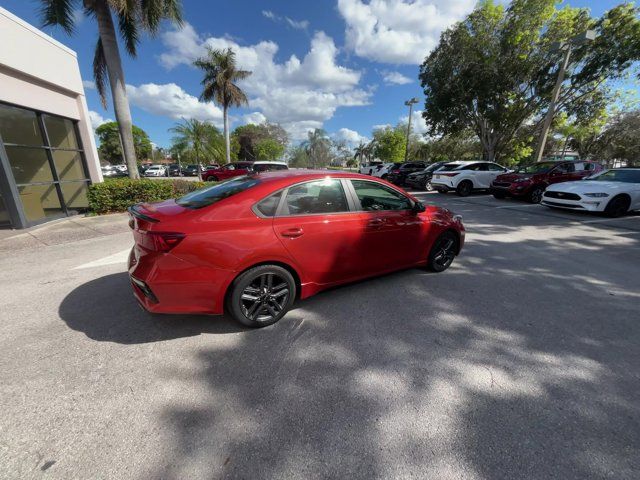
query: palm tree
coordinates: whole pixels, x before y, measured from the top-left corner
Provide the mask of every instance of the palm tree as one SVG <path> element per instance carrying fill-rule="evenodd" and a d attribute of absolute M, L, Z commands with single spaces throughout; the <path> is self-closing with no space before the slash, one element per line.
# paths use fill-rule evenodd
<path fill-rule="evenodd" d="M 367 150 L 366 144 L 361 143 L 354 149 L 354 152 L 353 159 L 357 162 L 359 158 L 361 164 L 365 162 Z"/>
<path fill-rule="evenodd" d="M 126 92 L 126 87 L 113 16 L 115 16 L 118 23 L 118 31 L 124 42 L 126 50 L 132 57 L 136 56 L 141 30 L 156 34 L 163 18 L 182 24 L 181 0 L 82 0 L 85 15 L 96 20 L 99 33 L 94 55 L 93 70 L 96 88 L 106 109 L 106 81 L 109 81 L 115 114 L 123 146 L 123 151 L 130 178 L 139 178 L 132 132 L 132 119 Z M 41 16 L 45 26 L 61 26 L 68 35 L 74 34 L 76 18 L 76 9 L 81 0 L 41 0 Z"/>
<path fill-rule="evenodd" d="M 311 162 L 313 168 L 317 168 L 319 166 L 325 166 L 330 162 L 331 142 L 325 130 L 321 129 L 316 129 L 308 131 L 308 139 L 301 144 L 305 150 Z"/>
<path fill-rule="evenodd" d="M 204 72 L 204 77 L 202 81 L 203 89 L 200 99 L 206 101 L 213 101 L 223 108 L 226 163 L 230 163 L 230 138 L 228 114 L 229 108 L 233 106 L 239 107 L 248 104 L 248 100 L 244 92 L 236 83 L 250 76 L 253 72 L 244 70 L 239 70 L 236 64 L 235 52 L 229 47 L 225 50 L 213 49 L 208 46 L 206 55 L 195 61 L 194 65 Z"/>
<path fill-rule="evenodd" d="M 193 154 L 196 163 L 201 167 L 203 159 L 214 160 L 219 160 L 223 155 L 221 146 L 222 140 L 220 133 L 215 126 L 207 122 L 200 121 L 196 119 L 189 119 L 177 124 L 168 130 L 175 135 L 173 139 L 174 148 L 179 151 L 188 151 Z M 203 179 L 199 168 L 198 173 L 199 180 Z"/>

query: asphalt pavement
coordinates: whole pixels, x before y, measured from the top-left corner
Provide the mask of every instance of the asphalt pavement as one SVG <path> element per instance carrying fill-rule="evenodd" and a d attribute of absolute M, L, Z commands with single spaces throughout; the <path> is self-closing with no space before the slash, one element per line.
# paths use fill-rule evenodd
<path fill-rule="evenodd" d="M 432 193 L 419 195 L 428 203 L 443 205 L 463 215 L 468 231 L 467 245 L 450 269 L 440 275 L 413 269 L 327 291 L 300 303 L 280 323 L 261 330 L 248 330 L 223 317 L 150 315 L 140 310 L 132 296 L 123 264 L 132 241 L 123 218 L 111 217 L 97 234 L 66 242 L 42 240 L 16 250 L 0 250 L 0 478 L 5 479 L 319 479 L 330 478 L 369 479 L 640 479 L 640 215 L 614 220 L 477 195 L 465 198 Z"/>

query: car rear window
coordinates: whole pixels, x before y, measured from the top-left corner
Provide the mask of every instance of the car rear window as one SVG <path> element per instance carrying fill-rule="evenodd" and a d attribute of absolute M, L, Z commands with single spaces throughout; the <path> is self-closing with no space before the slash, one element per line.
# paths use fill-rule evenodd
<path fill-rule="evenodd" d="M 452 171 L 460 168 L 465 166 L 464 164 L 460 164 L 450 163 L 444 165 L 440 168 L 437 170 L 444 171 Z"/>
<path fill-rule="evenodd" d="M 192 192 L 176 200 L 176 204 L 190 208 L 202 208 L 213 204 L 219 201 L 251 188 L 260 183 L 260 180 L 252 176 L 240 176 L 224 182 Z"/>

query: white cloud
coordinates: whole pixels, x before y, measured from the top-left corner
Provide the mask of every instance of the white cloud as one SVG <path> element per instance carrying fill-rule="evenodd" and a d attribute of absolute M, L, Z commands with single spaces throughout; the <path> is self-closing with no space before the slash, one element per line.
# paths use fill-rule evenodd
<path fill-rule="evenodd" d="M 252 113 L 244 115 L 242 118 L 245 124 L 250 124 L 259 125 L 267 122 L 267 118 L 260 112 L 252 112 Z"/>
<path fill-rule="evenodd" d="M 95 90 L 96 88 L 95 82 L 91 80 L 83 80 L 82 83 L 84 88 L 87 89 Z"/>
<path fill-rule="evenodd" d="M 427 133 L 427 126 L 425 121 L 422 115 L 422 110 L 414 110 L 412 113 L 412 120 L 411 129 L 412 133 L 423 134 Z M 401 123 L 407 123 L 410 116 L 406 115 L 399 118 Z"/>
<path fill-rule="evenodd" d="M 242 46 L 228 38 L 214 37 L 201 39 L 191 25 L 185 24 L 181 30 L 171 30 L 162 35 L 162 41 L 169 49 L 160 56 L 160 62 L 169 69 L 181 64 L 191 65 L 194 59 L 204 54 L 206 45 L 215 48 L 232 48 L 236 53 L 237 63 L 241 68 L 252 71 L 252 75 L 240 84 L 248 94 L 251 108 L 257 109 L 270 121 L 282 124 L 294 140 L 305 137 L 308 129 L 320 128 L 324 122 L 333 116 L 337 108 L 342 107 L 368 105 L 372 92 L 359 87 L 361 72 L 339 65 L 336 61 L 338 51 L 332 39 L 322 32 L 316 32 L 311 41 L 310 49 L 302 59 L 293 54 L 284 62 L 278 63 L 275 59 L 279 46 L 274 42 L 264 41 L 248 46 Z"/>
<path fill-rule="evenodd" d="M 346 128 L 342 128 L 330 136 L 336 141 L 343 141 L 349 148 L 353 148 L 357 146 L 362 143 L 368 143 L 369 139 L 356 131 Z"/>
<path fill-rule="evenodd" d="M 204 121 L 209 121 L 220 127 L 223 115 L 220 109 L 211 103 L 200 102 L 197 97 L 189 94 L 175 83 L 163 84 L 148 83 L 137 86 L 127 85 L 127 95 L 130 103 L 150 113 L 176 119 L 188 119 L 192 118 Z"/>
<path fill-rule="evenodd" d="M 381 71 L 384 82 L 388 85 L 394 84 L 397 85 L 402 85 L 407 84 L 413 81 L 408 77 L 407 77 L 400 73 L 395 71 L 388 71 L 386 70 L 382 72 Z"/>
<path fill-rule="evenodd" d="M 112 122 L 113 120 L 109 118 L 105 118 L 99 113 L 92 110 L 89 110 L 89 118 L 91 125 L 94 130 L 101 125 L 105 123 Z"/>
<path fill-rule="evenodd" d="M 263 16 L 275 22 L 284 22 L 291 27 L 295 29 L 302 30 L 306 30 L 309 26 L 309 21 L 305 20 L 294 20 L 289 17 L 285 16 L 280 16 L 269 10 L 263 10 L 262 13 Z"/>
<path fill-rule="evenodd" d="M 428 53 L 436 46 L 441 32 L 449 26 L 463 18 L 473 9 L 477 0 L 372 0 L 367 4 L 362 0 L 338 0 L 338 9 L 346 23 L 346 42 L 348 47 L 358 55 L 376 61 L 395 64 L 420 64 Z"/>

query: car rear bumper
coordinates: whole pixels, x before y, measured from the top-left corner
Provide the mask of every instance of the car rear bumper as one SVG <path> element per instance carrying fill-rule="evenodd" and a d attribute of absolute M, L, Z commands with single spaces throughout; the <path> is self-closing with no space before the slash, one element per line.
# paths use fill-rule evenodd
<path fill-rule="evenodd" d="M 227 288 L 234 277 L 234 272 L 218 269 L 193 265 L 169 253 L 151 254 L 141 256 L 137 255 L 135 246 L 130 253 L 128 264 L 128 271 L 134 295 L 137 300 L 144 309 L 153 313 L 192 314 L 222 314 L 224 310 L 224 299 Z"/>

